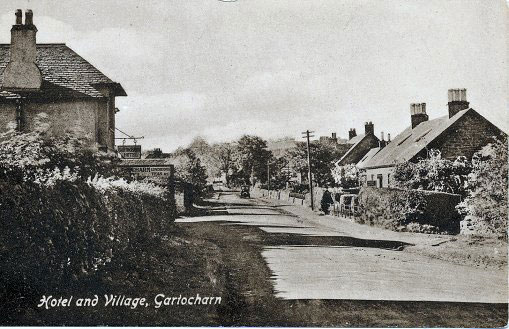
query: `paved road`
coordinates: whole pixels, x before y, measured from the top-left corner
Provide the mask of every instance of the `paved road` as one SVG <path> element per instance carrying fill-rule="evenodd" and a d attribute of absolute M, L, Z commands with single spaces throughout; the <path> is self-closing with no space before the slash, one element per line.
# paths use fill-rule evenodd
<path fill-rule="evenodd" d="M 217 215 L 190 218 L 179 220 L 184 222 L 195 221 L 205 221 L 230 222 L 236 225 L 246 225 L 255 226 L 272 235 L 278 235 L 277 244 L 268 243 L 263 249 L 262 254 L 273 274 L 272 278 L 276 296 L 285 299 L 334 299 L 367 300 L 468 302 L 495 303 L 507 303 L 507 270 L 487 270 L 454 264 L 400 251 L 406 246 L 404 242 L 392 240 L 370 240 L 357 238 L 339 230 L 330 230 L 313 221 L 290 214 L 279 207 L 272 207 L 254 199 L 247 200 L 238 198 L 236 194 L 222 192 L 219 201 L 227 204 L 226 208 L 217 209 Z"/>

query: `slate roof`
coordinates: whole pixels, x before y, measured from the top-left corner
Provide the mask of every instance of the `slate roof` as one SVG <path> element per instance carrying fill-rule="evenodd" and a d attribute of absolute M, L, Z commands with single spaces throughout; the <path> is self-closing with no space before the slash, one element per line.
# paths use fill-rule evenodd
<path fill-rule="evenodd" d="M 348 150 L 336 163 L 336 165 L 339 165 L 345 158 L 349 156 L 350 153 L 354 151 L 358 144 L 359 144 L 363 141 L 366 136 L 365 134 L 361 134 L 359 135 L 354 137 L 346 143 L 352 145 Z"/>
<path fill-rule="evenodd" d="M 354 145 L 361 141 L 365 136 L 365 134 L 361 134 L 359 135 L 358 135 L 347 141 L 345 142 L 348 144 Z"/>
<path fill-rule="evenodd" d="M 367 154 L 355 165 L 360 169 L 361 169 L 365 167 L 366 163 L 367 163 L 379 152 L 384 148 L 377 147 L 369 150 Z"/>
<path fill-rule="evenodd" d="M 42 86 L 39 92 L 42 97 L 55 98 L 97 98 L 104 97 L 97 88 L 102 85 L 105 86 L 113 87 L 115 96 L 127 96 L 121 85 L 111 80 L 92 65 L 64 44 L 58 44 L 37 44 L 37 52 L 36 63 L 41 71 L 43 80 Z M 4 70 L 9 61 L 10 55 L 10 44 L 0 44 L 0 84 L 2 83 Z M 0 91 L 0 97 L 7 98 L 18 98 L 19 95 L 6 91 Z"/>
<path fill-rule="evenodd" d="M 459 112 L 451 118 L 447 115 L 431 120 L 423 122 L 414 128 L 408 127 L 386 146 L 377 152 L 373 151 L 373 149 L 368 152 L 369 157 L 364 157 L 362 161 L 362 168 L 390 167 L 396 164 L 412 160 L 417 154 L 444 132 L 452 125 L 468 113 L 475 112 L 473 109 L 467 109 Z"/>

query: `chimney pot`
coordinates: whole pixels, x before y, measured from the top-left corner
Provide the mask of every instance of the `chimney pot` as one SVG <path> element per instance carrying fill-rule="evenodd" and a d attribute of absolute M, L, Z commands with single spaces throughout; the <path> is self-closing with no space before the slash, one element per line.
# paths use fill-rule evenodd
<path fill-rule="evenodd" d="M 11 28 L 10 58 L 4 70 L 2 88 L 6 90 L 17 91 L 34 91 L 39 90 L 42 82 L 41 72 L 36 63 L 36 56 L 37 52 L 36 43 L 36 37 L 37 29 L 33 24 L 33 14 L 31 10 L 27 10 L 25 16 L 25 25 L 21 24 L 21 10 L 16 10 L 16 24 Z"/>
<path fill-rule="evenodd" d="M 15 24 L 18 25 L 22 25 L 22 11 L 21 9 L 17 9 L 15 13 L 16 19 L 16 20 Z"/>
<path fill-rule="evenodd" d="M 466 93 L 466 89 L 462 88 L 464 89 L 449 89 L 448 92 L 448 106 L 449 118 L 453 117 L 455 114 L 463 110 L 465 110 L 469 108 L 469 103 L 467 100 Z"/>
<path fill-rule="evenodd" d="M 33 25 L 33 13 L 31 9 L 28 9 L 25 13 L 25 25 L 29 25 L 27 26 Z"/>
<path fill-rule="evenodd" d="M 423 122 L 428 121 L 429 117 L 426 113 L 426 103 L 412 103 L 410 106 L 411 117 L 411 121 L 412 129 L 416 127 L 418 125 Z"/>
<path fill-rule="evenodd" d="M 388 139 L 387 142 L 390 142 L 391 141 L 390 136 L 391 138 L 390 133 L 387 134 Z"/>
<path fill-rule="evenodd" d="M 374 126 L 372 122 L 370 121 L 365 123 L 365 135 L 373 135 L 374 133 Z"/>
<path fill-rule="evenodd" d="M 351 128 L 349 131 L 349 140 L 350 140 L 355 137 L 356 137 L 356 132 L 355 128 Z"/>

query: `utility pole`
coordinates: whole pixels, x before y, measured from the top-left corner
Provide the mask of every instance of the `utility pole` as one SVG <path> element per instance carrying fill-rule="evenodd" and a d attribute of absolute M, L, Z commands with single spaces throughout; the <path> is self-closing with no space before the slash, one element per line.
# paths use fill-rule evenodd
<path fill-rule="evenodd" d="M 308 173 L 308 178 L 310 194 L 311 208 L 313 211 L 314 209 L 314 204 L 313 189 L 312 178 L 311 167 L 310 146 L 310 137 L 314 137 L 313 135 L 309 135 L 315 131 L 312 131 L 306 130 L 306 132 L 302 132 L 305 136 L 302 137 L 307 139 L 307 153 Z"/>
<path fill-rule="evenodd" d="M 268 196 L 270 199 L 270 159 L 267 163 L 267 182 Z"/>

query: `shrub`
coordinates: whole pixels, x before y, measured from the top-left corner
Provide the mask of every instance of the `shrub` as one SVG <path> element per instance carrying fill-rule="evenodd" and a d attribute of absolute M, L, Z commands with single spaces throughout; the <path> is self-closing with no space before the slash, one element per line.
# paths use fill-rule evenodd
<path fill-rule="evenodd" d="M 456 233 L 459 227 L 459 216 L 454 208 L 461 198 L 457 195 L 435 192 L 416 190 L 406 190 L 391 188 L 379 188 L 363 187 L 359 194 L 359 215 L 357 220 L 363 223 L 374 225 L 393 230 L 402 230 L 409 225 L 429 225 L 435 227 L 443 232 Z"/>
<path fill-rule="evenodd" d="M 424 190 L 457 194 L 464 196 L 466 195 L 466 184 L 469 174 L 472 169 L 471 162 L 464 157 L 459 157 L 453 161 L 441 158 L 441 153 L 437 150 L 430 150 L 427 159 L 420 159 L 417 163 L 409 162 L 404 162 L 396 165 L 392 179 L 391 184 L 395 187 L 403 189 L 413 189 Z"/>
<path fill-rule="evenodd" d="M 491 143 L 475 154 L 472 160 L 473 169 L 471 173 L 468 177 L 467 186 L 468 195 L 458 206 L 458 210 L 470 220 L 476 233 L 481 234 L 502 236 L 507 238 L 508 202 L 508 192 L 507 188 L 508 180 L 508 169 L 507 138 L 505 138 Z"/>
<path fill-rule="evenodd" d="M 46 116 L 40 113 L 35 131 L 24 133 L 10 130 L 0 135 L 0 223 L 2 227 L 0 234 L 0 262 L 2 287 L 16 286 L 23 290 L 50 291 L 68 283 L 75 283 L 81 279 L 95 273 L 112 258 L 121 256 L 125 249 L 144 242 L 156 235 L 162 234 L 175 217 L 175 204 L 163 189 L 150 183 L 131 181 L 115 177 L 115 155 L 84 148 L 84 141 L 71 134 L 56 139 L 47 134 Z"/>

